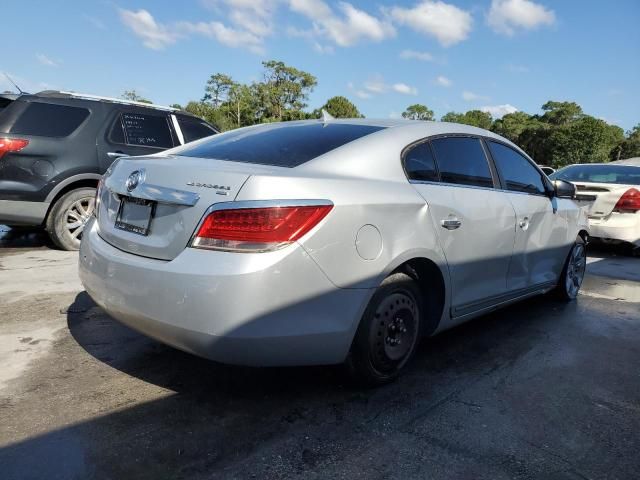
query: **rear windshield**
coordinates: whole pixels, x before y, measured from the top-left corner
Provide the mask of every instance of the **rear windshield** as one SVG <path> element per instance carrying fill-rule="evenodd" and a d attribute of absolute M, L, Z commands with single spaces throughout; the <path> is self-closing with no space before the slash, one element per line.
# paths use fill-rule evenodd
<path fill-rule="evenodd" d="M 585 164 L 583 165 L 574 165 L 566 167 L 552 174 L 549 178 L 577 182 L 581 182 L 602 183 L 628 185 L 640 185 L 640 167 L 617 165 L 591 165 Z"/>
<path fill-rule="evenodd" d="M 7 106 L 11 104 L 13 100 L 0 96 L 0 112 L 2 112 Z"/>
<path fill-rule="evenodd" d="M 242 129 L 215 136 L 194 146 L 186 146 L 176 151 L 177 154 L 188 156 L 285 167 L 295 167 L 350 142 L 384 128 L 376 126 L 343 124 L 326 124 L 318 123 L 272 125 L 266 128 Z"/>
<path fill-rule="evenodd" d="M 75 131 L 89 115 L 89 109 L 45 103 L 31 102 L 25 109 L 10 129 L 8 133 L 50 137 L 66 137 Z"/>

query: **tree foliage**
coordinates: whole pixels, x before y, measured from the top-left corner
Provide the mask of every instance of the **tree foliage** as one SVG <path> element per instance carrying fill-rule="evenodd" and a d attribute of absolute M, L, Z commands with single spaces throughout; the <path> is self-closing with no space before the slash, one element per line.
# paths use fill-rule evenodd
<path fill-rule="evenodd" d="M 327 111 L 331 115 L 336 118 L 362 118 L 363 116 L 352 102 L 343 96 L 333 96 L 321 107 L 313 111 L 311 115 L 312 118 L 321 118 L 323 109 Z"/>
<path fill-rule="evenodd" d="M 465 113 L 450 112 L 444 115 L 441 119 L 441 121 L 446 122 L 459 123 L 486 129 L 492 128 L 492 117 L 490 113 L 477 110 L 472 110 Z"/>
<path fill-rule="evenodd" d="M 421 104 L 410 105 L 402 114 L 402 117 L 407 119 L 416 120 L 431 121 L 435 120 L 434 112 L 425 105 Z"/>
<path fill-rule="evenodd" d="M 573 163 L 601 162 L 640 156 L 640 123 L 625 135 L 621 128 L 586 114 L 578 103 L 551 100 L 542 105 L 540 114 L 531 115 L 524 112 L 513 112 L 493 121 L 489 113 L 473 109 L 464 113 L 450 112 L 442 116 L 441 121 L 466 124 L 490 130 L 508 139 L 521 147 L 539 163 L 557 167 Z M 260 123 L 315 118 L 319 118 L 323 108 L 336 118 L 357 118 L 362 116 L 357 107 L 344 96 L 335 96 L 327 100 L 323 106 L 311 112 L 307 110 L 309 96 L 318 82 L 312 74 L 274 60 L 262 62 L 263 70 L 262 80 L 245 84 L 237 81 L 225 73 L 215 73 L 207 80 L 201 100 L 188 102 L 184 109 L 210 122 L 222 131 Z M 405 118 L 420 120 L 434 120 L 433 111 L 423 104 L 415 104 L 407 107 L 401 115 Z M 132 90 L 124 92 L 123 98 L 138 101 L 148 101 Z"/>

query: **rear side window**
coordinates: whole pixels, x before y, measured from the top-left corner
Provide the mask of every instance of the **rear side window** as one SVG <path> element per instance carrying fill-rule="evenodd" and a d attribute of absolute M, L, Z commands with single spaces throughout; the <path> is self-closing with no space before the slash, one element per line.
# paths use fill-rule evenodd
<path fill-rule="evenodd" d="M 467 137 L 448 137 L 431 140 L 442 182 L 462 185 L 486 187 L 493 188 L 493 180 L 487 159 L 479 139 Z"/>
<path fill-rule="evenodd" d="M 110 134 L 110 140 L 115 143 L 123 143 L 128 145 L 149 147 L 166 149 L 173 147 L 173 141 L 167 118 L 166 116 L 151 115 L 136 113 L 122 113 L 112 127 Z"/>
<path fill-rule="evenodd" d="M 435 163 L 429 143 L 425 142 L 409 148 L 404 155 L 404 165 L 407 176 L 410 180 L 423 181 L 438 181 L 438 174 Z"/>
<path fill-rule="evenodd" d="M 187 145 L 176 151 L 177 154 L 188 156 L 285 167 L 295 167 L 352 141 L 380 130 L 385 127 L 336 123 L 325 124 L 319 123 L 289 124 L 285 123 L 237 130 L 214 136 L 202 143 L 192 146 Z"/>
<path fill-rule="evenodd" d="M 89 110 L 83 108 L 44 103 L 31 102 L 19 117 L 9 131 L 9 133 L 50 137 L 65 137 L 73 133 L 84 121 L 89 115 Z"/>
<path fill-rule="evenodd" d="M 193 119 L 188 119 L 177 117 L 180 128 L 182 132 L 185 143 L 188 143 L 195 140 L 216 134 L 217 132 L 210 126 L 204 122 Z"/>
<path fill-rule="evenodd" d="M 488 141 L 489 148 L 499 173 L 506 185 L 507 190 L 527 193 L 544 195 L 546 192 L 541 173 L 523 156 L 511 148 L 496 142 Z"/>

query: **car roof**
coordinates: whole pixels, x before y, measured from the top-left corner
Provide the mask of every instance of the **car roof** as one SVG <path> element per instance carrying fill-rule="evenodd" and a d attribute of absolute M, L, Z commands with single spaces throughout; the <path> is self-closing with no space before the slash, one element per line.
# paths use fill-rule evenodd
<path fill-rule="evenodd" d="M 463 135 L 475 135 L 489 137 L 496 139 L 514 146 L 520 150 L 516 145 L 504 138 L 490 131 L 480 128 L 463 124 L 435 121 L 429 121 L 402 119 L 381 119 L 356 118 L 352 119 L 331 119 L 326 121 L 322 119 L 281 122 L 273 124 L 261 124 L 262 127 L 275 126 L 300 125 L 320 122 L 328 124 L 337 124 L 360 125 L 376 127 L 382 127 L 386 129 L 413 131 L 420 137 L 424 138 L 436 135 L 454 135 L 458 134 Z M 377 132 L 371 135 L 377 135 Z"/>
<path fill-rule="evenodd" d="M 610 162 L 613 164 L 619 165 L 636 166 L 640 166 L 640 157 L 635 157 L 631 158 Z"/>
<path fill-rule="evenodd" d="M 72 92 L 52 90 L 47 90 L 32 94 L 26 94 L 23 96 L 28 96 L 49 99 L 74 99 L 88 101 L 129 105 L 152 109 L 173 112 L 180 112 L 189 115 L 189 112 L 183 112 L 175 108 L 171 107 L 127 100 L 117 98 Z"/>

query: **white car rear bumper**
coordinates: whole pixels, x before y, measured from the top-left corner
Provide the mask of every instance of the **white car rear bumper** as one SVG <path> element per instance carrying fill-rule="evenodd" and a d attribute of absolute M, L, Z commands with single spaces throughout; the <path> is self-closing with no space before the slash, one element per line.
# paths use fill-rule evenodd
<path fill-rule="evenodd" d="M 187 248 L 171 261 L 151 259 L 121 251 L 100 238 L 96 221 L 91 221 L 85 230 L 81 246 L 79 266 L 81 280 L 89 295 L 111 316 L 141 333 L 188 352 L 225 363 L 257 366 L 333 364 L 342 362 L 346 358 L 362 312 L 371 294 L 369 289 L 348 289 L 335 287 L 299 244 L 274 252 L 251 254 L 201 250 Z"/>
<path fill-rule="evenodd" d="M 630 243 L 640 247 L 640 211 L 633 213 L 622 213 L 614 212 L 605 217 L 593 217 L 589 218 L 589 222 L 590 236 L 601 239 L 614 240 Z"/>

